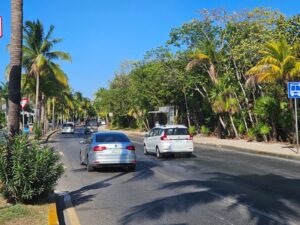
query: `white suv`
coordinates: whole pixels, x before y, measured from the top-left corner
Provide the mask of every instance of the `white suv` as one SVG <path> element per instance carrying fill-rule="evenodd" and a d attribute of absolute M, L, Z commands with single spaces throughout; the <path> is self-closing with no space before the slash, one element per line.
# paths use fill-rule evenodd
<path fill-rule="evenodd" d="M 151 129 L 149 133 L 144 136 L 144 154 L 152 153 L 156 153 L 157 158 L 162 158 L 163 154 L 170 153 L 186 153 L 187 156 L 191 156 L 193 151 L 193 139 L 191 135 L 189 135 L 188 128 L 183 125 L 167 125 L 165 126 L 158 126 Z"/>

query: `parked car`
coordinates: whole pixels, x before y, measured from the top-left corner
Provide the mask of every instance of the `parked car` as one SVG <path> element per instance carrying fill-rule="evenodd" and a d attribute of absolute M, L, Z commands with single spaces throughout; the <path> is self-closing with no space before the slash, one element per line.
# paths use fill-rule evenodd
<path fill-rule="evenodd" d="M 126 135 L 120 132 L 98 132 L 94 133 L 87 139 L 80 141 L 81 144 L 85 144 L 80 148 L 80 160 L 81 164 L 85 164 L 87 168 L 87 171 L 92 171 L 97 168 L 108 166 L 112 166 L 125 167 L 130 171 L 135 171 L 136 161 L 135 147 L 130 140 Z"/>
<path fill-rule="evenodd" d="M 75 130 L 74 132 L 74 126 L 70 123 L 65 123 L 62 125 L 61 132 L 63 134 L 67 133 L 71 134 L 74 134 Z"/>
<path fill-rule="evenodd" d="M 189 135 L 188 128 L 183 125 L 168 125 L 164 126 L 157 126 L 150 130 L 150 132 L 144 136 L 144 154 L 146 155 L 149 153 L 155 153 L 158 159 L 164 155 L 168 153 L 185 153 L 188 157 L 192 155 L 193 149 L 193 139 L 191 135 Z"/>

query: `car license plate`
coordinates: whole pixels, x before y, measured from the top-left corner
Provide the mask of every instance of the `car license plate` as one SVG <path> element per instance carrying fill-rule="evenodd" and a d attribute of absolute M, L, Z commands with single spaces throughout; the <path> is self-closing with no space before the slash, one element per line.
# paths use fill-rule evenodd
<path fill-rule="evenodd" d="M 112 153 L 116 154 L 121 153 L 121 150 L 119 149 L 114 149 L 113 148 Z"/>

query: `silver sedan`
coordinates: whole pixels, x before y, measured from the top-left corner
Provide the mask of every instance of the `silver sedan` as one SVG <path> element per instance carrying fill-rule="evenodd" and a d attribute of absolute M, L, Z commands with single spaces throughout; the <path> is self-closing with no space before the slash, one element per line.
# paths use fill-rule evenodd
<path fill-rule="evenodd" d="M 126 167 L 130 171 L 135 171 L 136 161 L 135 147 L 126 135 L 120 132 L 98 132 L 93 134 L 88 138 L 79 142 L 84 145 L 80 149 L 80 160 L 81 164 L 85 164 L 89 172 L 94 170 L 94 168 L 98 168 L 108 166 L 117 166 Z"/>

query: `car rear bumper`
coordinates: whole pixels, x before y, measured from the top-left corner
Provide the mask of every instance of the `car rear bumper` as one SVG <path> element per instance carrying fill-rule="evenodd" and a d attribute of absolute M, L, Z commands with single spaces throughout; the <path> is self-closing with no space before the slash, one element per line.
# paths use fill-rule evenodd
<path fill-rule="evenodd" d="M 101 163 L 97 164 L 92 164 L 93 167 L 96 168 L 112 167 L 121 167 L 134 166 L 137 164 L 135 163 L 116 163 L 118 164 L 110 163 L 108 164 L 104 163 Z"/>
<path fill-rule="evenodd" d="M 118 165 L 122 166 L 123 165 L 136 164 L 136 157 L 134 156 L 124 158 L 112 157 L 101 157 L 97 156 L 99 157 L 94 157 L 90 160 L 90 164 L 95 167 L 99 166 L 99 167 L 107 165 Z"/>
<path fill-rule="evenodd" d="M 188 143 L 183 145 L 178 145 L 171 143 L 165 143 L 161 145 L 160 150 L 161 153 L 190 153 L 194 151 L 194 148 L 192 143 Z"/>

